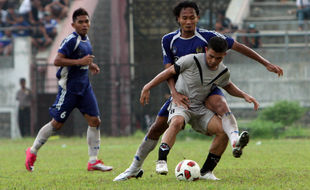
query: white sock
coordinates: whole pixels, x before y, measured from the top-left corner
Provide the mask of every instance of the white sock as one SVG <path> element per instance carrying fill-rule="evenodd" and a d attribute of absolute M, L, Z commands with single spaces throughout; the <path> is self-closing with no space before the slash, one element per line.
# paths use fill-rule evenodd
<path fill-rule="evenodd" d="M 51 124 L 51 121 L 41 128 L 34 142 L 32 148 L 31 146 L 30 152 L 34 154 L 37 154 L 38 150 L 42 147 L 51 135 L 55 133 L 56 130 L 54 128 Z"/>
<path fill-rule="evenodd" d="M 144 161 L 148 155 L 156 146 L 158 142 L 158 140 L 153 140 L 146 137 L 148 136 L 145 136 L 145 137 L 141 143 L 138 149 L 131 165 L 129 168 L 130 171 L 135 171 L 139 170 L 142 166 L 144 162 Z"/>
<path fill-rule="evenodd" d="M 236 120 L 232 112 L 228 112 L 222 116 L 222 125 L 225 132 L 229 138 L 232 147 L 233 147 L 234 143 L 238 137 L 239 136 L 239 132 Z"/>
<path fill-rule="evenodd" d="M 99 151 L 100 145 L 100 127 L 92 127 L 88 126 L 87 135 L 87 139 L 89 151 L 89 162 L 92 164 L 96 162 Z"/>

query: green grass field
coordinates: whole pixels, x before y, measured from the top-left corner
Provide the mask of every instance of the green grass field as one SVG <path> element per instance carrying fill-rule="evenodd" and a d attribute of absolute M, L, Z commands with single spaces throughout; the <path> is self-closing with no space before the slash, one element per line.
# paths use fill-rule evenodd
<path fill-rule="evenodd" d="M 130 164 L 142 138 L 133 137 L 109 138 L 102 137 L 99 158 L 102 158 L 105 163 L 114 167 L 113 171 L 107 172 L 88 172 L 87 169 L 88 154 L 86 138 L 51 138 L 43 147 L 39 152 L 35 166 L 35 170 L 31 173 L 26 170 L 24 165 L 25 157 L 24 151 L 27 147 L 31 146 L 34 139 L 30 138 L 19 140 L 0 139 L 0 153 L 1 157 L 0 178 L 0 189 L 142 189 L 239 189 L 310 189 L 310 176 L 309 172 L 310 168 L 309 160 L 310 140 L 303 139 L 299 140 L 267 140 L 251 139 L 250 143 L 244 150 L 243 156 L 239 159 L 233 158 L 230 147 L 228 147 L 220 162 L 214 171 L 215 175 L 222 180 L 218 181 L 208 181 L 200 180 L 193 182 L 183 182 L 175 180 L 174 171 L 175 167 L 183 158 L 195 160 L 201 167 L 205 161 L 212 138 L 208 137 L 205 141 L 199 140 L 178 141 L 170 152 L 168 161 L 169 171 L 168 176 L 160 176 L 155 173 L 155 166 L 157 158 L 158 147 L 150 154 L 145 163 L 143 168 L 145 172 L 142 178 L 119 182 L 112 182 L 117 175 L 125 170 Z M 260 141 L 260 145 L 255 144 Z"/>

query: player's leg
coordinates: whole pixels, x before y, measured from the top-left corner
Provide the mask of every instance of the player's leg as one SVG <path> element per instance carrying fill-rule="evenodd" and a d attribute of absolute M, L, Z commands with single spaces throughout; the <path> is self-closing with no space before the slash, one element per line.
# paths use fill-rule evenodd
<path fill-rule="evenodd" d="M 73 94 L 71 94 L 59 87 L 59 91 L 55 102 L 49 110 L 50 114 L 53 118 L 52 121 L 43 126 L 40 130 L 34 142 L 32 147 L 29 147 L 26 151 L 26 159 L 25 163 L 27 171 L 33 171 L 34 169 L 34 163 L 36 159 L 37 153 L 41 147 L 45 144 L 49 137 L 53 134 L 58 130 L 61 129 L 69 115 L 73 109 L 76 96 Z"/>
<path fill-rule="evenodd" d="M 211 136 L 215 134 L 215 137 L 209 149 L 209 153 L 207 158 L 201 169 L 201 175 L 200 179 L 220 180 L 218 178 L 214 176 L 213 171 L 214 169 L 217 165 L 220 160 L 222 155 L 226 149 L 228 142 L 228 138 L 222 127 L 222 123 L 221 119 L 218 115 L 214 115 L 210 120 L 207 125 L 207 132 L 206 134 Z"/>
<path fill-rule="evenodd" d="M 84 116 L 88 123 L 87 136 L 87 141 L 88 145 L 89 155 L 88 168 L 87 166 L 88 171 L 95 171 L 93 170 L 102 171 L 110 171 L 114 168 L 113 167 L 104 165 L 104 163 L 100 160 L 97 157 L 99 153 L 101 139 L 100 138 L 100 129 L 101 121 L 99 117 L 99 110 L 97 102 L 94 94 L 92 89 L 89 89 L 85 94 L 78 102 L 77 107 L 81 112 Z"/>
<path fill-rule="evenodd" d="M 142 166 L 144 162 L 144 161 L 148 155 L 156 146 L 160 137 L 168 127 L 168 126 L 167 122 L 169 113 L 167 109 L 170 103 L 170 99 L 165 102 L 165 103 L 162 107 L 157 116 L 155 121 L 150 128 L 147 135 L 145 136 L 136 152 L 135 156 L 132 163 L 129 168 L 125 170 L 126 171 L 122 173 L 117 176 L 113 181 L 123 181 L 134 177 L 137 178 L 142 177 L 143 173 Z"/>
<path fill-rule="evenodd" d="M 222 124 L 223 128 L 229 139 L 233 150 L 233 154 L 236 158 L 240 157 L 242 153 L 242 149 L 246 146 L 249 141 L 249 135 L 247 131 L 243 132 L 239 137 L 239 131 L 237 123 L 235 118 L 228 106 L 227 102 L 222 92 L 217 88 L 210 93 L 210 94 L 204 104 L 207 108 L 221 116 L 222 120 Z"/>
<path fill-rule="evenodd" d="M 184 116 L 180 115 L 175 115 L 177 116 L 172 117 L 168 128 L 165 132 L 162 138 L 158 153 L 158 159 L 156 167 L 156 171 L 158 174 L 165 175 L 168 173 L 167 161 L 167 157 L 171 149 L 175 142 L 177 134 L 184 128 L 185 124 L 185 120 Z"/>

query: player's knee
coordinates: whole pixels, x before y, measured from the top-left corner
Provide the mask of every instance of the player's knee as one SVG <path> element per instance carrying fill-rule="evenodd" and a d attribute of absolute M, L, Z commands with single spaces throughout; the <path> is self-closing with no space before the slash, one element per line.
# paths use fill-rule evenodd
<path fill-rule="evenodd" d="M 172 130 L 176 132 L 176 133 L 180 132 L 183 128 L 185 124 L 184 125 L 184 120 L 178 119 L 174 119 L 176 120 L 172 120 L 169 126 L 170 130 Z"/>
<path fill-rule="evenodd" d="M 94 117 L 88 122 L 89 126 L 94 127 L 99 127 L 101 125 L 101 121 L 99 117 Z"/>
<path fill-rule="evenodd" d="M 211 110 L 217 114 L 221 116 L 230 111 L 230 110 L 226 101 L 227 100 L 220 99 L 215 100 L 217 101 L 212 101 Z"/>
<path fill-rule="evenodd" d="M 149 136 L 147 137 L 154 140 L 158 140 L 159 138 L 165 131 L 168 127 L 167 123 L 165 122 L 159 122 L 155 121 L 155 123 L 153 123 L 153 124 L 150 128 L 147 136 Z"/>
<path fill-rule="evenodd" d="M 56 131 L 61 129 L 64 124 L 64 123 L 57 122 L 54 118 L 51 122 L 51 124 Z"/>

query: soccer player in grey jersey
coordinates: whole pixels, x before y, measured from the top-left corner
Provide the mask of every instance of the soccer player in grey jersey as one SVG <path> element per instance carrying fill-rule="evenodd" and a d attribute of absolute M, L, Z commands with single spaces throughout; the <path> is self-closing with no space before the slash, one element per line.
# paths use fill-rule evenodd
<path fill-rule="evenodd" d="M 159 74 L 151 81 L 145 85 L 141 93 L 140 102 L 143 106 L 149 102 L 150 90 L 157 85 L 165 81 L 174 75 L 179 74 L 175 87 L 178 92 L 185 95 L 189 98 L 189 108 L 177 105 L 171 101 L 169 108 L 169 116 L 168 121 L 169 127 L 163 135 L 161 143 L 166 146 L 166 151 L 160 151 L 159 160 L 167 160 L 167 156 L 175 141 L 177 135 L 184 127 L 188 122 L 194 130 L 206 135 L 228 135 L 228 137 L 231 142 L 234 153 L 242 152 L 242 150 L 247 144 L 249 140 L 249 134 L 245 131 L 239 136 L 233 131 L 238 130 L 234 117 L 228 117 L 227 121 L 222 123 L 222 122 L 219 116 L 204 106 L 204 102 L 210 92 L 217 86 L 221 87 L 231 95 L 237 97 L 243 98 L 250 103 L 254 103 L 254 110 L 257 110 L 259 106 L 258 102 L 251 96 L 245 93 L 235 86 L 230 80 L 230 73 L 226 66 L 221 62 L 227 53 L 227 43 L 224 39 L 217 37 L 213 37 L 210 41 L 205 53 L 187 55 L 181 58 L 173 65 Z M 227 146 L 220 141 L 213 140 L 209 151 L 217 155 L 221 156 L 226 149 L 222 150 L 222 146 Z"/>

